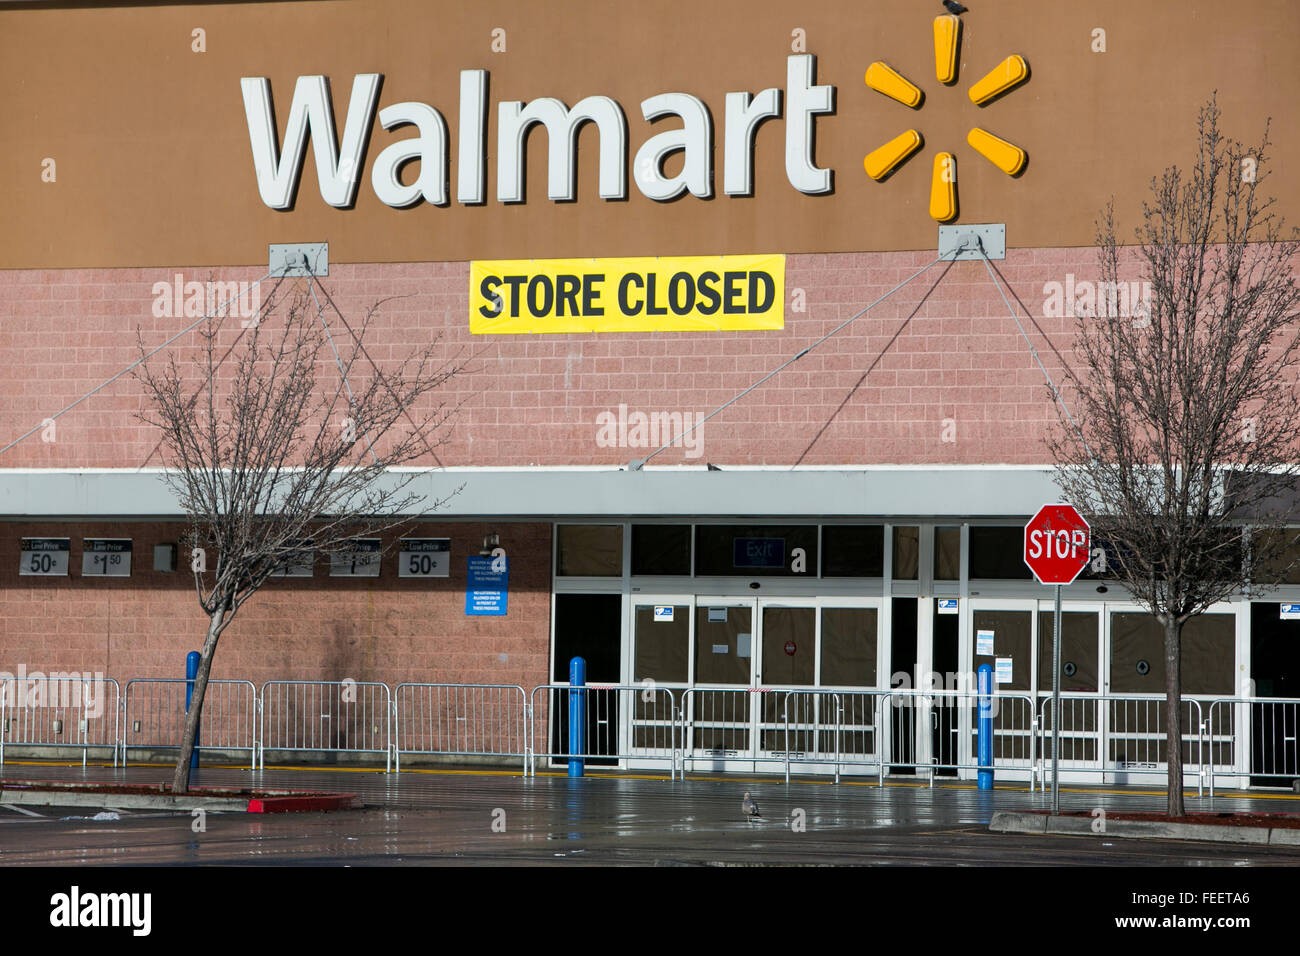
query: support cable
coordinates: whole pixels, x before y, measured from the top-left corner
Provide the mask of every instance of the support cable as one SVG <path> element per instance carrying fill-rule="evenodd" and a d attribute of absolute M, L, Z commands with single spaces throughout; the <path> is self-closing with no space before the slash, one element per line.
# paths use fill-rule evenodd
<path fill-rule="evenodd" d="M 1090 459 L 1094 457 L 1080 427 L 1067 407 L 1059 390 L 1042 362 L 1037 349 L 1028 336 L 1014 308 L 1009 301 L 992 267 L 981 240 L 976 236 L 977 249 L 992 281 L 1026 343 L 1034 360 L 1048 383 L 1054 397 L 1071 425 L 1074 429 Z"/>
<path fill-rule="evenodd" d="M 628 471 L 639 471 L 653 458 L 742 398 L 812 351 L 882 302 L 922 275 L 935 265 L 946 259 L 941 255 L 870 303 L 855 314 L 748 387 L 644 458 L 629 462 Z M 950 254 L 955 256 L 966 249 L 964 243 Z"/>
<path fill-rule="evenodd" d="M 210 313 L 202 316 L 193 323 L 175 334 L 128 366 L 29 430 L 0 449 L 0 456 L 64 414 L 74 408 L 134 369 L 207 320 L 216 316 Z M 237 293 L 216 307 L 217 315 L 231 302 L 250 292 L 268 278 L 272 277 L 274 273 L 269 272 L 258 280 L 245 292 Z"/>

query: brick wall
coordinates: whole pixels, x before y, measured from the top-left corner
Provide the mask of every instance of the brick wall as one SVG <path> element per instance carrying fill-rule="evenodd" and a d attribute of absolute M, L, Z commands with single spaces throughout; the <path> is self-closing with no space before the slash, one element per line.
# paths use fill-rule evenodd
<path fill-rule="evenodd" d="M 367 340 L 376 361 L 398 360 L 440 335 L 446 356 L 474 354 L 472 365 L 440 398 L 463 405 L 447 443 L 436 451 L 442 464 L 491 466 L 622 464 L 646 450 L 598 446 L 596 417 L 625 403 L 631 411 L 710 412 L 934 258 L 926 253 L 795 255 L 787 257 L 787 327 L 779 332 L 469 336 L 467 263 L 334 265 L 323 283 L 345 315 L 357 320 L 371 303 L 388 296 Z M 683 449 L 665 451 L 655 463 L 807 464 L 936 463 L 1043 463 L 1049 459 L 1041 440 L 1057 421 L 1046 384 L 982 263 L 941 264 L 703 427 L 702 454 L 688 460 Z M 136 331 L 150 348 L 194 319 L 154 317 L 155 282 L 256 280 L 262 269 L 179 268 L 0 272 L 0 395 L 0 438 L 6 443 L 138 358 Z M 138 385 L 128 375 L 58 421 L 52 442 L 37 434 L 4 455 L 0 467 L 131 466 L 160 464 L 155 433 L 135 419 L 144 402 Z M 1048 369 L 1059 382 L 1076 320 L 1044 315 L 1045 283 L 1098 277 L 1094 248 L 1011 250 L 997 268 L 1038 324 L 1023 320 Z M 803 289 L 807 311 L 792 312 L 789 304 L 796 289 Z"/>
<path fill-rule="evenodd" d="M 528 688 L 546 681 L 549 655 L 551 534 L 548 524 L 418 524 L 408 535 L 452 538 L 451 578 L 428 580 L 398 578 L 396 553 L 385 554 L 379 579 L 331 579 L 318 563 L 314 578 L 272 580 L 239 611 L 219 642 L 212 677 L 261 681 L 286 678 L 331 680 L 519 683 Z M 186 652 L 200 649 L 207 625 L 187 570 L 165 573 L 152 571 L 153 544 L 178 541 L 182 528 L 175 524 L 141 523 L 41 523 L 0 525 L 0 607 L 0 670 L 101 672 L 120 681 L 137 677 L 183 677 Z M 507 617 L 465 616 L 466 555 L 478 555 L 486 531 L 496 531 L 510 558 L 510 591 Z M 81 578 L 81 536 L 133 538 L 133 565 L 130 579 Z M 17 572 L 20 537 L 72 537 L 70 577 L 20 577 Z"/>

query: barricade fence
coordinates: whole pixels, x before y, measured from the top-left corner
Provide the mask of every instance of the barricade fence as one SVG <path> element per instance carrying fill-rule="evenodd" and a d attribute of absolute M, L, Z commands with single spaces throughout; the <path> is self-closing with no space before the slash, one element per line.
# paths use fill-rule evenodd
<path fill-rule="evenodd" d="M 1209 703 L 1205 745 L 1208 752 L 1209 795 L 1214 796 L 1216 777 L 1244 779 L 1246 786 L 1282 787 L 1294 788 L 1300 776 L 1300 698 L 1247 698 L 1217 698 Z M 1236 746 L 1248 738 L 1249 746 Z"/>
<path fill-rule="evenodd" d="M 83 768 L 86 764 L 89 748 L 110 748 L 116 766 L 119 745 L 120 687 L 115 679 L 79 674 L 53 673 L 39 676 L 6 678 L 0 681 L 0 765 L 4 762 L 5 744 L 49 748 L 81 749 Z"/>
<path fill-rule="evenodd" d="M 980 698 L 976 690 L 907 689 L 883 692 L 881 698 L 882 717 L 892 723 L 894 748 L 885 765 L 894 769 L 929 770 L 931 786 L 941 776 L 959 776 L 961 772 L 978 772 L 981 768 L 976 744 Z M 1037 756 L 1037 717 L 1032 696 L 1020 693 L 995 693 L 989 696 L 989 715 L 992 720 L 992 769 L 1025 777 L 1032 791 L 1041 777 Z M 909 731 L 914 734 L 929 732 L 928 748 L 920 745 L 927 741 L 906 740 Z M 929 759 L 922 759 L 917 755 L 928 749 Z M 884 764 L 880 778 L 883 785 Z"/>
<path fill-rule="evenodd" d="M 398 770 L 402 753 L 478 757 L 512 757 L 523 761 L 524 772 L 528 772 L 529 744 L 528 697 L 522 686 L 498 684 L 401 683 L 394 690 L 394 755 Z"/>
<path fill-rule="evenodd" d="M 295 754 L 384 754 L 386 772 L 399 767 L 402 754 L 519 761 L 525 775 L 536 773 L 538 761 L 551 766 L 579 757 L 591 767 L 668 767 L 672 778 L 689 771 L 741 769 L 793 772 L 875 774 L 881 786 L 887 772 L 928 772 L 931 778 L 977 772 L 978 694 L 973 690 L 776 687 L 694 687 L 654 684 L 541 684 L 529 691 L 517 684 L 400 683 L 276 680 L 257 685 L 240 679 L 208 681 L 197 748 L 249 754 L 250 769 L 265 768 L 265 751 Z M 130 751 L 178 750 L 185 726 L 186 679 L 115 679 L 58 674 L 0 679 L 0 766 L 8 747 L 81 750 L 83 767 L 92 748 L 110 751 L 114 765 L 127 764 Z M 1292 787 L 1300 777 L 1300 698 L 1184 697 L 1181 716 L 1184 772 L 1196 777 L 1198 794 L 1226 779 L 1238 787 Z M 1166 775 L 1163 695 L 1061 694 L 1059 769 L 1077 779 L 1123 784 Z M 1032 790 L 1049 775 L 1054 715 L 1051 694 L 995 693 L 990 699 L 993 722 L 993 769 L 1005 779 L 1027 779 Z M 571 746 L 569 718 L 573 697 L 581 697 L 585 716 L 577 750 Z"/>
<path fill-rule="evenodd" d="M 122 764 L 127 765 L 130 749 L 144 749 L 152 751 L 179 749 L 182 743 L 187 715 L 186 698 L 190 682 L 184 679 L 132 679 L 127 682 L 123 698 L 121 746 Z M 209 679 L 206 686 L 196 747 L 236 752 L 248 751 L 251 770 L 256 768 L 256 756 L 258 700 L 256 687 L 252 682 L 244 680 Z"/>
<path fill-rule="evenodd" d="M 1167 776 L 1166 749 L 1167 731 L 1165 726 L 1166 698 L 1162 695 L 1107 695 L 1084 693 L 1060 694 L 1059 766 L 1062 772 L 1088 772 L 1102 774 L 1102 783 L 1125 784 L 1139 781 L 1145 776 Z M 1196 775 L 1198 795 L 1203 792 L 1207 766 L 1205 713 L 1200 699 L 1183 697 L 1180 718 L 1183 773 Z M 1042 741 L 1040 746 L 1045 772 L 1049 772 L 1054 721 L 1051 695 L 1040 698 L 1039 725 Z"/>
<path fill-rule="evenodd" d="M 256 750 L 257 767 L 265 768 L 265 751 L 280 752 L 385 754 L 386 771 L 391 770 L 393 760 L 391 695 L 387 685 L 379 682 L 277 680 L 264 683 L 261 689 L 261 733 Z"/>
<path fill-rule="evenodd" d="M 677 731 L 678 689 L 648 682 L 644 684 L 589 684 L 576 689 L 565 683 L 542 684 L 534 688 L 530 697 L 530 721 L 533 740 L 529 762 L 530 772 L 535 775 L 537 760 L 556 761 L 581 757 L 587 767 L 615 766 L 628 761 L 653 765 L 667 763 L 671 777 L 675 777 L 680 766 Z M 571 747 L 570 708 L 575 698 L 581 702 L 585 715 L 578 749 Z"/>

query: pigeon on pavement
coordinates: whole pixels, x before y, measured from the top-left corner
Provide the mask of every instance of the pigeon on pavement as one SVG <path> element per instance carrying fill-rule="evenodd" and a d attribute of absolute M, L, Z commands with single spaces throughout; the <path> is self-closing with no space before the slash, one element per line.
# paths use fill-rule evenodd
<path fill-rule="evenodd" d="M 762 819 L 757 803 L 752 798 L 750 792 L 745 792 L 742 804 L 742 810 L 750 820 L 757 819 Z"/>

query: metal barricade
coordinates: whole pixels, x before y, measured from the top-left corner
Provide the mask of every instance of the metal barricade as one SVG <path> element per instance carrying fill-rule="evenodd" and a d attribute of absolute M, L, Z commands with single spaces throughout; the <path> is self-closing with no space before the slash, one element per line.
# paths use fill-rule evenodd
<path fill-rule="evenodd" d="M 387 685 L 379 682 L 284 680 L 264 682 L 260 692 L 261 728 L 256 754 L 257 766 L 265 770 L 265 751 L 331 753 L 382 753 L 385 757 L 385 772 L 391 772 L 393 761 L 391 696 Z"/>
<path fill-rule="evenodd" d="M 1210 796 L 1215 796 L 1215 777 L 1224 776 L 1237 779 L 1240 786 L 1282 787 L 1295 788 L 1300 780 L 1300 698 L 1253 698 L 1235 697 L 1214 699 L 1210 704 L 1206 740 Z"/>
<path fill-rule="evenodd" d="M 1063 772 L 1087 772 L 1099 775 L 1103 784 L 1129 784 L 1131 776 L 1167 775 L 1166 748 L 1167 733 L 1164 723 L 1165 697 L 1156 695 L 1061 694 L 1060 753 L 1058 763 Z M 1185 697 L 1182 735 L 1184 771 L 1196 774 L 1198 796 L 1203 792 L 1205 771 L 1205 727 L 1201 700 Z M 1041 697 L 1039 715 L 1041 774 L 1050 773 L 1053 719 L 1051 694 Z"/>
<path fill-rule="evenodd" d="M 785 765 L 785 779 L 789 783 L 791 764 L 807 764 L 816 773 L 820 767 L 831 766 L 837 784 L 843 768 L 859 767 L 879 771 L 881 767 L 879 702 L 884 692 L 821 688 L 787 689 L 779 695 L 784 736 L 782 750 L 775 755 L 767 745 L 769 729 L 768 713 L 762 713 L 760 748 L 763 753 L 783 757 Z M 774 698 L 765 697 L 763 707 L 768 710 L 767 701 Z"/>
<path fill-rule="evenodd" d="M 485 757 L 514 757 L 523 761 L 524 773 L 528 773 L 528 702 L 525 690 L 520 685 L 423 683 L 408 682 L 397 685 L 394 691 L 394 746 L 396 769 L 400 771 L 401 753 Z"/>
<path fill-rule="evenodd" d="M 931 731 L 929 760 L 916 759 L 913 749 L 892 753 L 882 762 L 880 782 L 883 786 L 884 766 L 928 770 L 930 786 L 946 770 L 956 778 L 964 772 L 977 773 L 980 769 L 977 745 L 979 694 L 975 689 L 956 690 L 915 688 L 890 690 L 881 696 L 881 722 L 889 721 L 892 725 L 921 723 Z M 994 773 L 1010 771 L 1026 776 L 1032 793 L 1038 778 L 1038 721 L 1033 699 L 1027 694 L 990 694 L 991 715 L 993 720 L 992 756 Z"/>
<path fill-rule="evenodd" d="M 530 772 L 535 774 L 537 758 L 557 761 L 580 756 L 588 766 L 668 762 L 671 779 L 676 777 L 680 763 L 676 732 L 677 702 L 675 689 L 656 684 L 589 684 L 581 688 L 572 688 L 567 682 L 535 686 L 531 695 L 530 715 L 533 744 L 529 760 Z M 586 742 L 583 754 L 571 753 L 569 747 L 569 705 L 571 693 L 584 694 Z"/>
<path fill-rule="evenodd" d="M 133 679 L 127 682 L 123 699 L 121 734 L 122 765 L 126 767 L 129 749 L 180 750 L 186 722 L 186 689 L 191 682 L 183 678 Z M 206 686 L 200 719 L 197 747 L 202 750 L 249 751 L 250 769 L 256 769 L 258 720 L 258 700 L 255 686 L 247 680 L 208 679 Z"/>
<path fill-rule="evenodd" d="M 0 766 L 4 763 L 5 746 L 81 749 L 82 767 L 87 763 L 89 747 L 111 748 L 114 766 L 117 760 L 120 687 L 114 679 L 78 673 L 55 672 L 50 674 L 8 678 L 0 682 Z"/>

